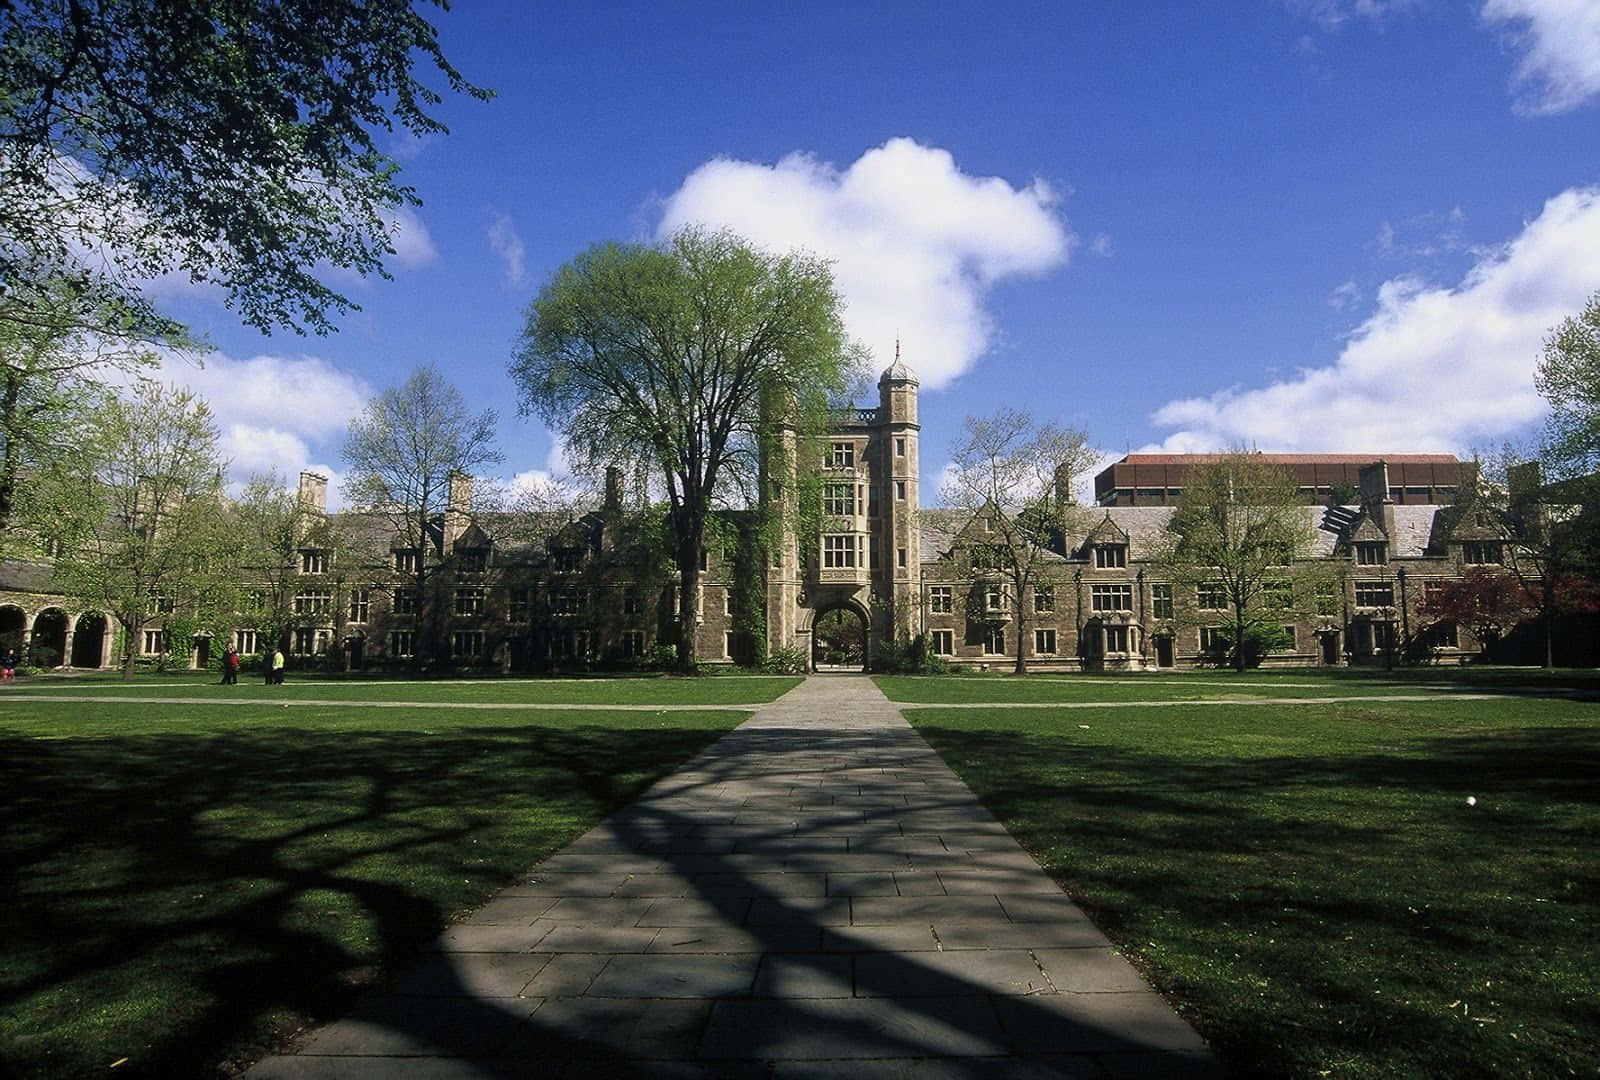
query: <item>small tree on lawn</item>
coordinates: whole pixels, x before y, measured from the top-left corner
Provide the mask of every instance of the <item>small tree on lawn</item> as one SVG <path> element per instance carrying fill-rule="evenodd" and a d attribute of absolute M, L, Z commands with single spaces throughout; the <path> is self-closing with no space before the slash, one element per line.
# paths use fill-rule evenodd
<path fill-rule="evenodd" d="M 1232 452 L 1191 468 L 1177 509 L 1164 526 L 1156 559 L 1176 589 L 1208 591 L 1219 597 L 1230 619 L 1224 633 L 1229 660 L 1241 672 L 1252 662 L 1253 642 L 1266 647 L 1274 642 L 1284 623 L 1313 608 L 1318 579 L 1312 568 L 1294 565 L 1312 556 L 1313 533 L 1306 507 L 1301 504 L 1296 480 L 1289 470 L 1263 461 L 1258 453 Z"/>
<path fill-rule="evenodd" d="M 187 391 L 146 382 L 121 397 L 108 397 L 90 413 L 77 456 L 40 475 L 44 496 L 56 511 L 61 543 L 54 569 L 57 587 L 88 607 L 111 614 L 122 630 L 124 679 L 130 679 L 146 625 L 167 613 L 203 625 L 216 614 L 214 607 L 224 592 L 218 584 L 235 573 L 238 562 L 232 533 L 224 526 L 217 430 L 206 402 Z"/>
<path fill-rule="evenodd" d="M 1004 580 L 1012 596 L 1017 640 L 1014 670 L 1018 675 L 1027 671 L 1029 621 L 1032 613 L 1027 599 L 1036 587 L 1056 583 L 1051 568 L 1062 564 L 1055 554 L 1064 536 L 1082 517 L 1072 499 L 1072 485 L 1094 460 L 1095 454 L 1084 431 L 1034 420 L 1028 412 L 1003 408 L 990 417 L 966 417 L 962 436 L 951 452 L 952 465 L 941 494 L 946 504 L 969 511 L 986 529 L 972 550 L 975 563 Z"/>
<path fill-rule="evenodd" d="M 451 478 L 503 460 L 494 443 L 496 416 L 492 410 L 474 414 L 468 409 L 463 395 L 432 366 L 421 367 L 402 385 L 379 394 L 359 418 L 352 420 L 343 453 L 350 468 L 345 493 L 358 510 L 384 518 L 393 529 L 396 542 L 417 553 L 410 575 L 418 606 L 417 663 L 424 664 L 437 652 L 440 618 L 427 588 L 445 553 L 437 542 L 438 522 L 448 508 Z"/>

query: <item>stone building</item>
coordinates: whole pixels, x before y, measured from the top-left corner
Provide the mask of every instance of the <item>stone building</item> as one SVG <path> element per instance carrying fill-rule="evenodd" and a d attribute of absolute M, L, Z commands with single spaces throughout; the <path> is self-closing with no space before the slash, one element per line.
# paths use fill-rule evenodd
<path fill-rule="evenodd" d="M 767 508 L 789 523 L 768 551 L 756 538 L 749 514 L 724 514 L 718 543 L 704 553 L 701 594 L 688 600 L 699 656 L 712 663 L 743 663 L 784 648 L 815 655 L 820 621 L 841 618 L 856 623 L 869 667 L 887 643 L 924 635 L 930 651 L 964 666 L 1007 665 L 1022 641 L 1032 667 L 1083 670 L 1184 667 L 1213 660 L 1226 615 L 1202 589 L 1181 590 L 1164 579 L 1154 552 L 1187 470 L 1206 456 L 1129 455 L 1096 477 L 1097 505 L 1080 509 L 1080 526 L 1045 553 L 1045 571 L 1023 597 L 973 557 L 983 544 L 984 516 L 920 506 L 918 381 L 898 356 L 877 381 L 878 404 L 839 411 L 817 447 L 797 447 L 793 431 L 781 435 L 792 454 L 820 458 L 820 528 L 807 537 L 792 528 L 794 485 L 766 476 Z M 298 489 L 305 520 L 300 549 L 278 579 L 292 624 L 279 638 L 296 663 L 343 668 L 411 667 L 431 641 L 430 667 L 530 672 L 631 664 L 675 642 L 685 602 L 656 546 L 643 541 L 649 515 L 625 504 L 619 472 L 611 472 L 600 506 L 568 521 L 541 522 L 516 515 L 474 512 L 470 480 L 453 478 L 447 508 L 411 540 L 384 517 L 326 513 L 326 478 L 304 472 Z M 1306 529 L 1316 539 L 1312 557 L 1332 585 L 1319 595 L 1315 612 L 1284 621 L 1283 647 L 1265 658 L 1270 664 L 1333 665 L 1390 661 L 1402 644 L 1423 641 L 1440 658 L 1461 658 L 1477 651 L 1464 630 L 1421 623 L 1420 600 L 1468 567 L 1502 562 L 1511 542 L 1499 523 L 1462 519 L 1449 500 L 1472 481 L 1471 466 L 1446 455 L 1283 455 L 1302 480 Z M 0 647 L 16 646 L 40 664 L 90 668 L 111 664 L 116 627 L 52 593 L 46 561 L 0 564 Z M 272 648 L 263 630 L 240 624 L 220 629 L 247 655 Z M 134 646 L 152 656 L 170 644 L 155 623 Z M 1327 491 L 1355 488 L 1346 505 L 1325 506 Z M 202 640 L 188 661 L 221 651 L 221 643 Z M 418 564 L 430 569 L 418 590 Z"/>

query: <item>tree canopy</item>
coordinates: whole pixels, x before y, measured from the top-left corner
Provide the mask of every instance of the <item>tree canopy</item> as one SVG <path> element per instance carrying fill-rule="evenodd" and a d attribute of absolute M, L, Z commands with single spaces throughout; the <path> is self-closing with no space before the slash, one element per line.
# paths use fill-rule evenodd
<path fill-rule="evenodd" d="M 328 266 L 383 276 L 397 210 L 419 202 L 377 136 L 398 129 L 418 136 L 445 130 L 429 110 L 443 99 L 418 77 L 419 60 L 454 90 L 484 98 L 488 92 L 469 83 L 443 56 L 434 27 L 406 0 L 11 0 L 3 6 L 0 94 L 0 282 L 68 281 L 87 312 L 122 311 L 113 324 L 156 332 L 171 328 L 139 290 L 139 283 L 169 272 L 218 284 L 245 322 L 260 329 L 330 330 L 330 314 L 357 306 L 316 275 Z"/>
<path fill-rule="evenodd" d="M 803 254 L 774 255 L 759 251 L 731 233 L 688 229 L 658 247 L 609 243 L 591 248 L 558 270 L 532 303 L 509 370 L 521 393 L 521 412 L 539 416 L 559 432 L 579 468 L 594 472 L 611 463 L 647 462 L 666 492 L 671 539 L 684 597 L 698 597 L 699 563 L 710 515 L 719 503 L 756 504 L 762 455 L 777 452 L 776 427 L 803 427 L 845 389 L 858 369 L 858 352 L 845 337 L 840 301 L 827 263 Z M 693 602 L 683 604 L 679 662 L 691 666 L 694 658 Z"/>

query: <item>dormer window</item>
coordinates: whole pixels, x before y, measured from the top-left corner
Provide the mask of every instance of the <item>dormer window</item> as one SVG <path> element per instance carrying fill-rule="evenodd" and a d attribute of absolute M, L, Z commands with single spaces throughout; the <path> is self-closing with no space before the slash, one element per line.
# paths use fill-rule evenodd
<path fill-rule="evenodd" d="M 1094 545 L 1094 566 L 1099 569 L 1126 568 L 1127 564 L 1127 544 L 1106 543 Z"/>
<path fill-rule="evenodd" d="M 416 573 L 420 566 L 420 552 L 416 549 L 398 549 L 393 552 L 395 571 L 403 573 Z"/>
<path fill-rule="evenodd" d="M 1357 564 L 1365 566 L 1386 564 L 1388 560 L 1388 545 L 1386 541 L 1362 541 L 1354 543 L 1354 553 Z"/>
<path fill-rule="evenodd" d="M 1500 564 L 1503 560 L 1502 544 L 1497 541 L 1468 541 L 1463 543 L 1463 562 L 1467 564 Z"/>
<path fill-rule="evenodd" d="M 558 572 L 572 572 L 578 570 L 581 560 L 581 551 L 577 549 L 559 549 L 551 552 L 551 561 L 553 569 Z"/>
<path fill-rule="evenodd" d="M 854 468 L 854 443 L 837 441 L 831 444 L 830 452 L 826 463 L 832 468 Z"/>
<path fill-rule="evenodd" d="M 487 568 L 488 550 L 483 548 L 472 548 L 458 551 L 458 568 L 464 572 L 482 572 Z"/>
<path fill-rule="evenodd" d="M 301 573 L 306 574 L 322 574 L 328 572 L 330 562 L 329 554 L 326 550 L 314 549 L 308 549 L 301 552 Z"/>

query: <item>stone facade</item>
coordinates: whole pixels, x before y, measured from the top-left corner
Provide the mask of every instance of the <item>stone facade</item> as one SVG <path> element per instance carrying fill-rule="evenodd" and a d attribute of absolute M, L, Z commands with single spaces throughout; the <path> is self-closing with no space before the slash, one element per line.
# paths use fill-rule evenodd
<path fill-rule="evenodd" d="M 792 525 L 794 485 L 769 474 L 761 487 L 788 527 L 768 552 L 749 540 L 750 515 L 726 514 L 717 550 L 707 550 L 691 623 L 701 658 L 712 663 L 743 663 L 780 649 L 817 652 L 819 619 L 839 611 L 858 624 L 869 666 L 886 644 L 924 635 L 933 652 L 961 665 L 998 667 L 1012 662 L 1021 635 L 1031 667 L 1082 670 L 1183 667 L 1211 660 L 1210 640 L 1227 619 L 1201 595 L 1175 595 L 1153 557 L 1172 504 L 1138 494 L 1157 466 L 1166 492 L 1199 457 L 1133 455 L 1102 473 L 1106 504 L 1082 509 L 1082 527 L 1049 550 L 1039 582 L 1018 598 L 1000 577 L 973 564 L 983 517 L 920 505 L 918 380 L 898 357 L 878 380 L 878 405 L 839 411 L 817 447 L 797 446 L 794 432 L 779 433 L 785 459 L 815 453 L 822 461 L 819 535 L 800 536 Z M 563 525 L 540 528 L 506 514 L 474 514 L 469 481 L 456 477 L 445 512 L 429 523 L 420 548 L 382 518 L 325 513 L 326 478 L 305 472 L 299 488 L 306 519 L 303 547 L 287 578 L 295 624 L 280 644 L 299 662 L 339 667 L 411 666 L 424 634 L 438 646 L 434 664 L 510 673 L 631 664 L 676 640 L 683 601 L 667 568 L 635 539 L 642 515 L 624 506 L 619 474 L 610 475 L 601 507 Z M 1334 583 L 1314 613 L 1286 621 L 1287 646 L 1265 658 L 1270 664 L 1335 665 L 1392 660 L 1397 645 L 1430 634 L 1436 656 L 1457 659 L 1477 651 L 1465 630 L 1423 626 L 1416 607 L 1432 588 L 1459 578 L 1466 566 L 1499 561 L 1508 541 L 1494 526 L 1456 521 L 1449 505 L 1413 499 L 1461 483 L 1469 466 L 1442 455 L 1405 455 L 1401 480 L 1389 462 L 1311 454 L 1301 464 L 1312 486 L 1357 480 L 1358 496 L 1349 506 L 1305 505 L 1306 526 L 1316 540 L 1313 558 Z M 115 627 L 51 594 L 47 563 L 10 562 L 0 568 L 0 644 L 26 648 L 36 662 L 92 667 L 111 664 Z M 226 631 L 247 655 L 275 645 L 247 627 Z M 158 623 L 135 646 L 148 655 L 165 647 Z M 434 569 L 418 594 L 413 573 L 418 558 Z M 190 662 L 221 649 L 203 641 Z"/>

